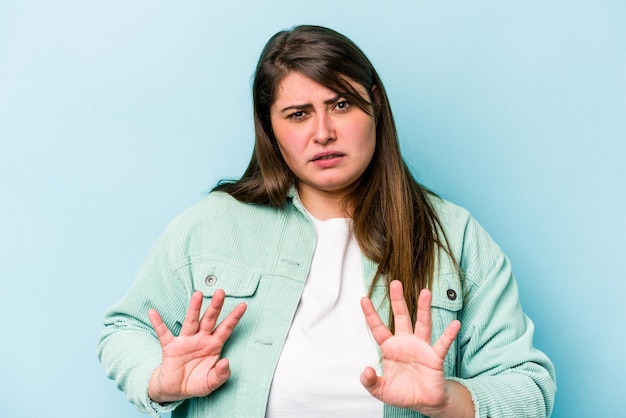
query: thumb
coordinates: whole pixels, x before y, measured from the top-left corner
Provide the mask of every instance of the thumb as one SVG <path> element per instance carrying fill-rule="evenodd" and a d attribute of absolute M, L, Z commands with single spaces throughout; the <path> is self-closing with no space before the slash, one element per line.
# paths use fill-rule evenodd
<path fill-rule="evenodd" d="M 207 385 L 210 392 L 212 392 L 217 389 L 227 381 L 231 374 L 228 360 L 226 358 L 222 358 L 215 364 L 214 368 L 210 370 L 207 376 Z"/>
<path fill-rule="evenodd" d="M 381 383 L 381 379 L 377 375 L 375 370 L 371 367 L 366 367 L 360 376 L 360 382 L 369 393 L 376 397 L 380 387 Z"/>

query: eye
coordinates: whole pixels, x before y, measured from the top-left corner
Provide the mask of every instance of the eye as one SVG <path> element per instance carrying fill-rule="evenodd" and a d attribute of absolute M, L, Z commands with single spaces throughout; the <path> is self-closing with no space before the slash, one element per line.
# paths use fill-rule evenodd
<path fill-rule="evenodd" d="M 299 120 L 303 119 L 305 115 L 305 112 L 303 111 L 297 111 L 287 115 L 287 117 L 288 119 Z"/>
<path fill-rule="evenodd" d="M 337 102 L 334 108 L 340 111 L 348 111 L 346 110 L 350 109 L 351 105 L 348 101 L 344 100 L 340 100 L 342 101 Z"/>

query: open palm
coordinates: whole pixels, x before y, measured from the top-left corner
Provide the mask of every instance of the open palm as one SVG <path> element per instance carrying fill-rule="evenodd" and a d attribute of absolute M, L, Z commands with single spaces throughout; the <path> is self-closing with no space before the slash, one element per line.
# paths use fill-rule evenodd
<path fill-rule="evenodd" d="M 430 345 L 432 328 L 430 309 L 431 305 L 431 292 L 424 288 L 419 294 L 417 318 L 414 329 L 406 303 L 403 297 L 402 286 L 399 281 L 391 281 L 390 286 L 390 298 L 396 328 L 394 335 L 380 319 L 369 298 L 363 298 L 361 302 L 365 317 L 374 339 L 381 348 L 383 367 L 383 375 L 378 377 L 373 368 L 367 367 L 361 375 L 361 383 L 376 398 L 388 404 L 404 408 L 409 408 L 423 412 L 443 408 L 450 399 L 447 382 L 444 373 L 444 359 L 460 328 L 460 321 L 453 321 L 434 345 Z"/>
<path fill-rule="evenodd" d="M 162 348 L 162 365 L 153 373 L 149 386 L 149 396 L 155 401 L 161 403 L 208 395 L 224 383 L 230 376 L 228 360 L 220 357 L 223 347 L 246 310 L 246 305 L 242 303 L 236 306 L 216 328 L 217 319 L 221 311 L 225 296 L 223 290 L 217 290 L 204 314 L 200 318 L 200 311 L 202 303 L 202 292 L 196 292 L 192 295 L 187 313 L 179 335 L 175 337 L 164 323 L 158 312 L 152 308 L 149 312 L 149 317 L 157 335 Z"/>

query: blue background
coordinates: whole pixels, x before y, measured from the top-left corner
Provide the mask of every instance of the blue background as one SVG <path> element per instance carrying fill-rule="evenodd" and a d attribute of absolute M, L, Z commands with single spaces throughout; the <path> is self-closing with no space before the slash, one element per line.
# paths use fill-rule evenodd
<path fill-rule="evenodd" d="M 198 199 L 220 178 L 240 176 L 252 150 L 250 80 L 259 52 L 270 34 L 298 23 L 327 24 L 352 38 L 366 51 L 384 79 L 397 120 L 405 155 L 421 180 L 448 199 L 468 208 L 510 255 L 519 281 L 523 306 L 537 325 L 536 345 L 550 355 L 557 368 L 559 389 L 554 417 L 624 417 L 624 348 L 626 229 L 625 143 L 626 137 L 626 4 L 622 1 L 392 1 L 247 2 L 81 1 L 36 2 L 0 0 L 0 415 L 10 417 L 140 417 L 104 373 L 94 354 L 103 311 L 125 293 L 150 245 L 175 215 Z"/>

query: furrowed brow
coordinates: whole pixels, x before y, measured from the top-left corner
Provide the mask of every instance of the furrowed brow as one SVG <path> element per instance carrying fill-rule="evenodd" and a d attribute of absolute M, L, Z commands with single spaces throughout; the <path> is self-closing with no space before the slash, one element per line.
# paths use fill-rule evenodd
<path fill-rule="evenodd" d="M 304 110 L 311 109 L 313 106 L 310 104 L 299 104 L 295 105 L 291 105 L 282 109 L 280 112 L 286 112 L 296 110 Z"/>
<path fill-rule="evenodd" d="M 288 106 L 280 110 L 280 112 L 286 112 L 296 110 L 308 110 L 313 108 L 313 105 L 309 103 L 305 104 L 297 104 Z M 339 101 L 343 96 L 338 94 L 338 95 L 324 101 L 325 106 L 326 105 L 331 105 Z"/>
<path fill-rule="evenodd" d="M 325 101 L 324 102 L 325 105 L 330 105 L 335 103 L 339 101 L 343 96 L 338 94 L 332 98 Z"/>

